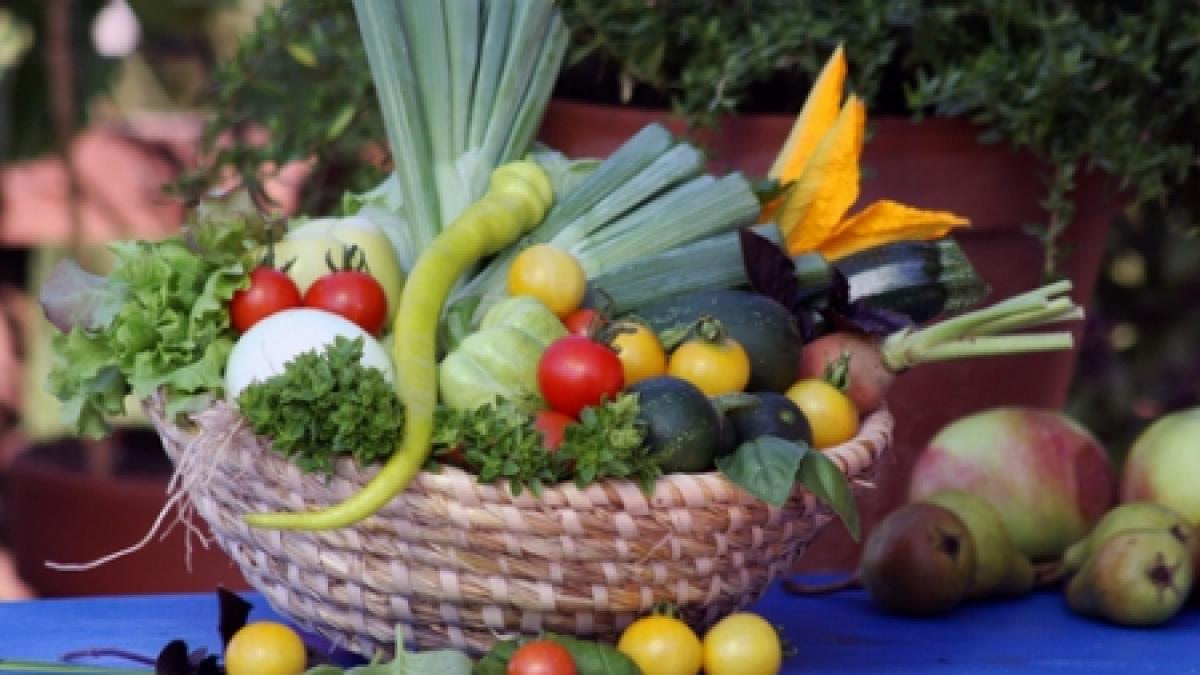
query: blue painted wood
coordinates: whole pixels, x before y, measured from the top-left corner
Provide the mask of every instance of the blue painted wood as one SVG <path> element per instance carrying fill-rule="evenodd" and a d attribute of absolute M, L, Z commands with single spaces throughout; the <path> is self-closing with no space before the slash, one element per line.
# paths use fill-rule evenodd
<path fill-rule="evenodd" d="M 1019 600 L 964 606 L 946 617 L 920 620 L 891 617 L 878 612 L 861 592 L 802 598 L 786 595 L 776 587 L 754 608 L 782 627 L 786 636 L 795 646 L 797 654 L 786 662 L 784 673 L 1034 673 L 1200 673 L 1200 609 L 1193 606 L 1166 625 L 1150 629 L 1120 628 L 1079 618 L 1066 609 L 1060 594 L 1049 590 Z M 153 655 L 171 639 L 182 638 L 193 647 L 219 648 L 216 594 L 193 594 L 104 598 L 62 599 L 0 604 L 0 658 L 53 660 L 66 651 L 90 647 L 117 647 Z M 245 596 L 256 605 L 251 619 L 277 618 L 258 595 Z"/>

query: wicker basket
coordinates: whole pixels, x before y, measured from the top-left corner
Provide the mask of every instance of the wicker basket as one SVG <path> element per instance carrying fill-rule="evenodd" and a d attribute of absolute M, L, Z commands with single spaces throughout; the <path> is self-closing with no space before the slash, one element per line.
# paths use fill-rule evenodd
<path fill-rule="evenodd" d="M 771 508 L 714 473 L 662 476 L 650 498 L 631 482 L 607 481 L 579 490 L 572 483 L 545 489 L 540 501 L 527 493 L 515 498 L 503 487 L 478 484 L 471 475 L 452 468 L 422 475 L 382 511 L 351 528 L 316 533 L 249 529 L 238 516 L 251 511 L 308 509 L 342 500 L 370 478 L 348 461 L 339 464 L 333 480 L 305 475 L 255 436 L 234 409 L 221 402 L 194 417 L 194 428 L 183 429 L 165 420 L 159 400 L 146 403 L 167 452 L 179 466 L 185 495 L 244 574 L 278 612 L 362 655 L 389 649 L 399 625 L 415 648 L 453 647 L 479 654 L 502 636 L 542 629 L 609 640 L 638 615 L 662 600 L 677 604 L 687 621 L 700 628 L 760 597 L 774 578 L 784 573 L 831 514 L 799 487 L 783 508 Z M 867 417 L 857 438 L 826 453 L 852 478 L 864 478 L 891 440 L 892 418 L 886 410 Z"/>

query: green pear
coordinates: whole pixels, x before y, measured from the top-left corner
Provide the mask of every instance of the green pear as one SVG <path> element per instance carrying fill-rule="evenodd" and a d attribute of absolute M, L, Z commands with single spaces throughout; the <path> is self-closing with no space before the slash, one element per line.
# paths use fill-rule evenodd
<path fill-rule="evenodd" d="M 1083 615 L 1101 618 L 1121 625 L 1146 626 L 1163 623 L 1175 615 L 1187 600 L 1193 581 L 1190 553 L 1185 544 L 1165 529 L 1143 529 L 1120 532 L 1100 541 L 1077 574 L 1069 581 L 1066 598 L 1071 609 Z"/>
<path fill-rule="evenodd" d="M 975 563 L 974 545 L 966 526 L 960 518 L 948 509 L 929 503 L 910 503 L 892 512 L 874 528 L 865 545 L 858 575 L 863 586 L 877 606 L 888 612 L 911 615 L 934 615 L 947 612 L 962 601 L 969 589 Z"/>
<path fill-rule="evenodd" d="M 960 490 L 945 490 L 930 495 L 922 500 L 948 509 L 955 513 L 966 525 L 974 545 L 976 561 L 968 596 L 974 599 L 989 597 L 1022 595 L 1032 590 L 1035 582 L 1035 573 L 1031 561 L 1016 548 L 999 514 L 988 501 L 972 493 Z"/>
<path fill-rule="evenodd" d="M 1151 502 L 1130 502 L 1115 507 L 1106 513 L 1085 538 L 1074 544 L 1065 551 L 1062 562 L 1062 572 L 1070 574 L 1080 569 L 1100 543 L 1117 533 L 1139 530 L 1160 530 L 1169 532 L 1180 541 L 1191 554 L 1190 558 L 1195 562 L 1200 561 L 1200 540 L 1191 524 L 1179 513 L 1167 507 Z"/>

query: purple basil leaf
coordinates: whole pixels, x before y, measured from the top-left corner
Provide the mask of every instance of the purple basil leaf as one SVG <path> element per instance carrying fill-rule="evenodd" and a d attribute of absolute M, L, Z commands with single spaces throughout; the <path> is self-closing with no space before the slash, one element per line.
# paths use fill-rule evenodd
<path fill-rule="evenodd" d="M 788 255 L 772 242 L 747 228 L 739 228 L 739 238 L 746 275 L 753 290 L 758 293 L 774 299 L 790 309 L 796 297 L 800 292 L 799 283 L 795 276 L 795 265 Z"/>
<path fill-rule="evenodd" d="M 224 675 L 224 671 L 220 666 L 216 655 L 209 655 L 195 665 L 194 671 L 195 675 Z"/>
<path fill-rule="evenodd" d="M 185 641 L 176 639 L 168 643 L 158 655 L 155 665 L 155 675 L 194 675 L 193 666 L 189 659 L 189 651 Z"/>
<path fill-rule="evenodd" d="M 88 331 L 103 330 L 110 325 L 121 304 L 121 293 L 104 277 L 89 273 L 73 260 L 65 259 L 57 263 L 43 284 L 39 299 L 46 317 L 59 331 L 68 332 L 75 326 Z"/>
<path fill-rule="evenodd" d="M 252 605 L 235 593 L 220 586 L 217 590 L 219 605 L 219 619 L 218 630 L 222 639 L 222 645 L 226 647 L 236 632 L 246 625 Z"/>
<path fill-rule="evenodd" d="M 753 290 L 778 302 L 795 317 L 803 339 L 807 342 L 815 336 L 815 324 L 810 304 L 813 299 L 824 293 L 824 289 L 802 288 L 796 276 L 795 262 L 784 251 L 768 239 L 747 228 L 739 228 L 739 237 L 746 276 Z"/>

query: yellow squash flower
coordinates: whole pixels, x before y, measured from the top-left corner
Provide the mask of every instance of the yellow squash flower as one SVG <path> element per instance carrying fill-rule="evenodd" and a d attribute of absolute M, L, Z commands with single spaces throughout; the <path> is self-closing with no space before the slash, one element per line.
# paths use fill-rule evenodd
<path fill-rule="evenodd" d="M 920 239 L 938 239 L 954 228 L 967 225 L 966 219 L 949 212 L 923 210 L 887 200 L 875 202 L 849 218 L 845 215 L 858 199 L 860 175 L 859 163 L 865 135 L 866 112 L 863 100 L 852 94 L 841 104 L 846 71 L 844 52 L 840 45 L 823 68 L 768 176 L 786 187 L 782 197 L 764 207 L 760 220 L 777 222 L 786 240 L 789 253 L 793 255 L 816 251 L 831 261 L 886 242 Z"/>

